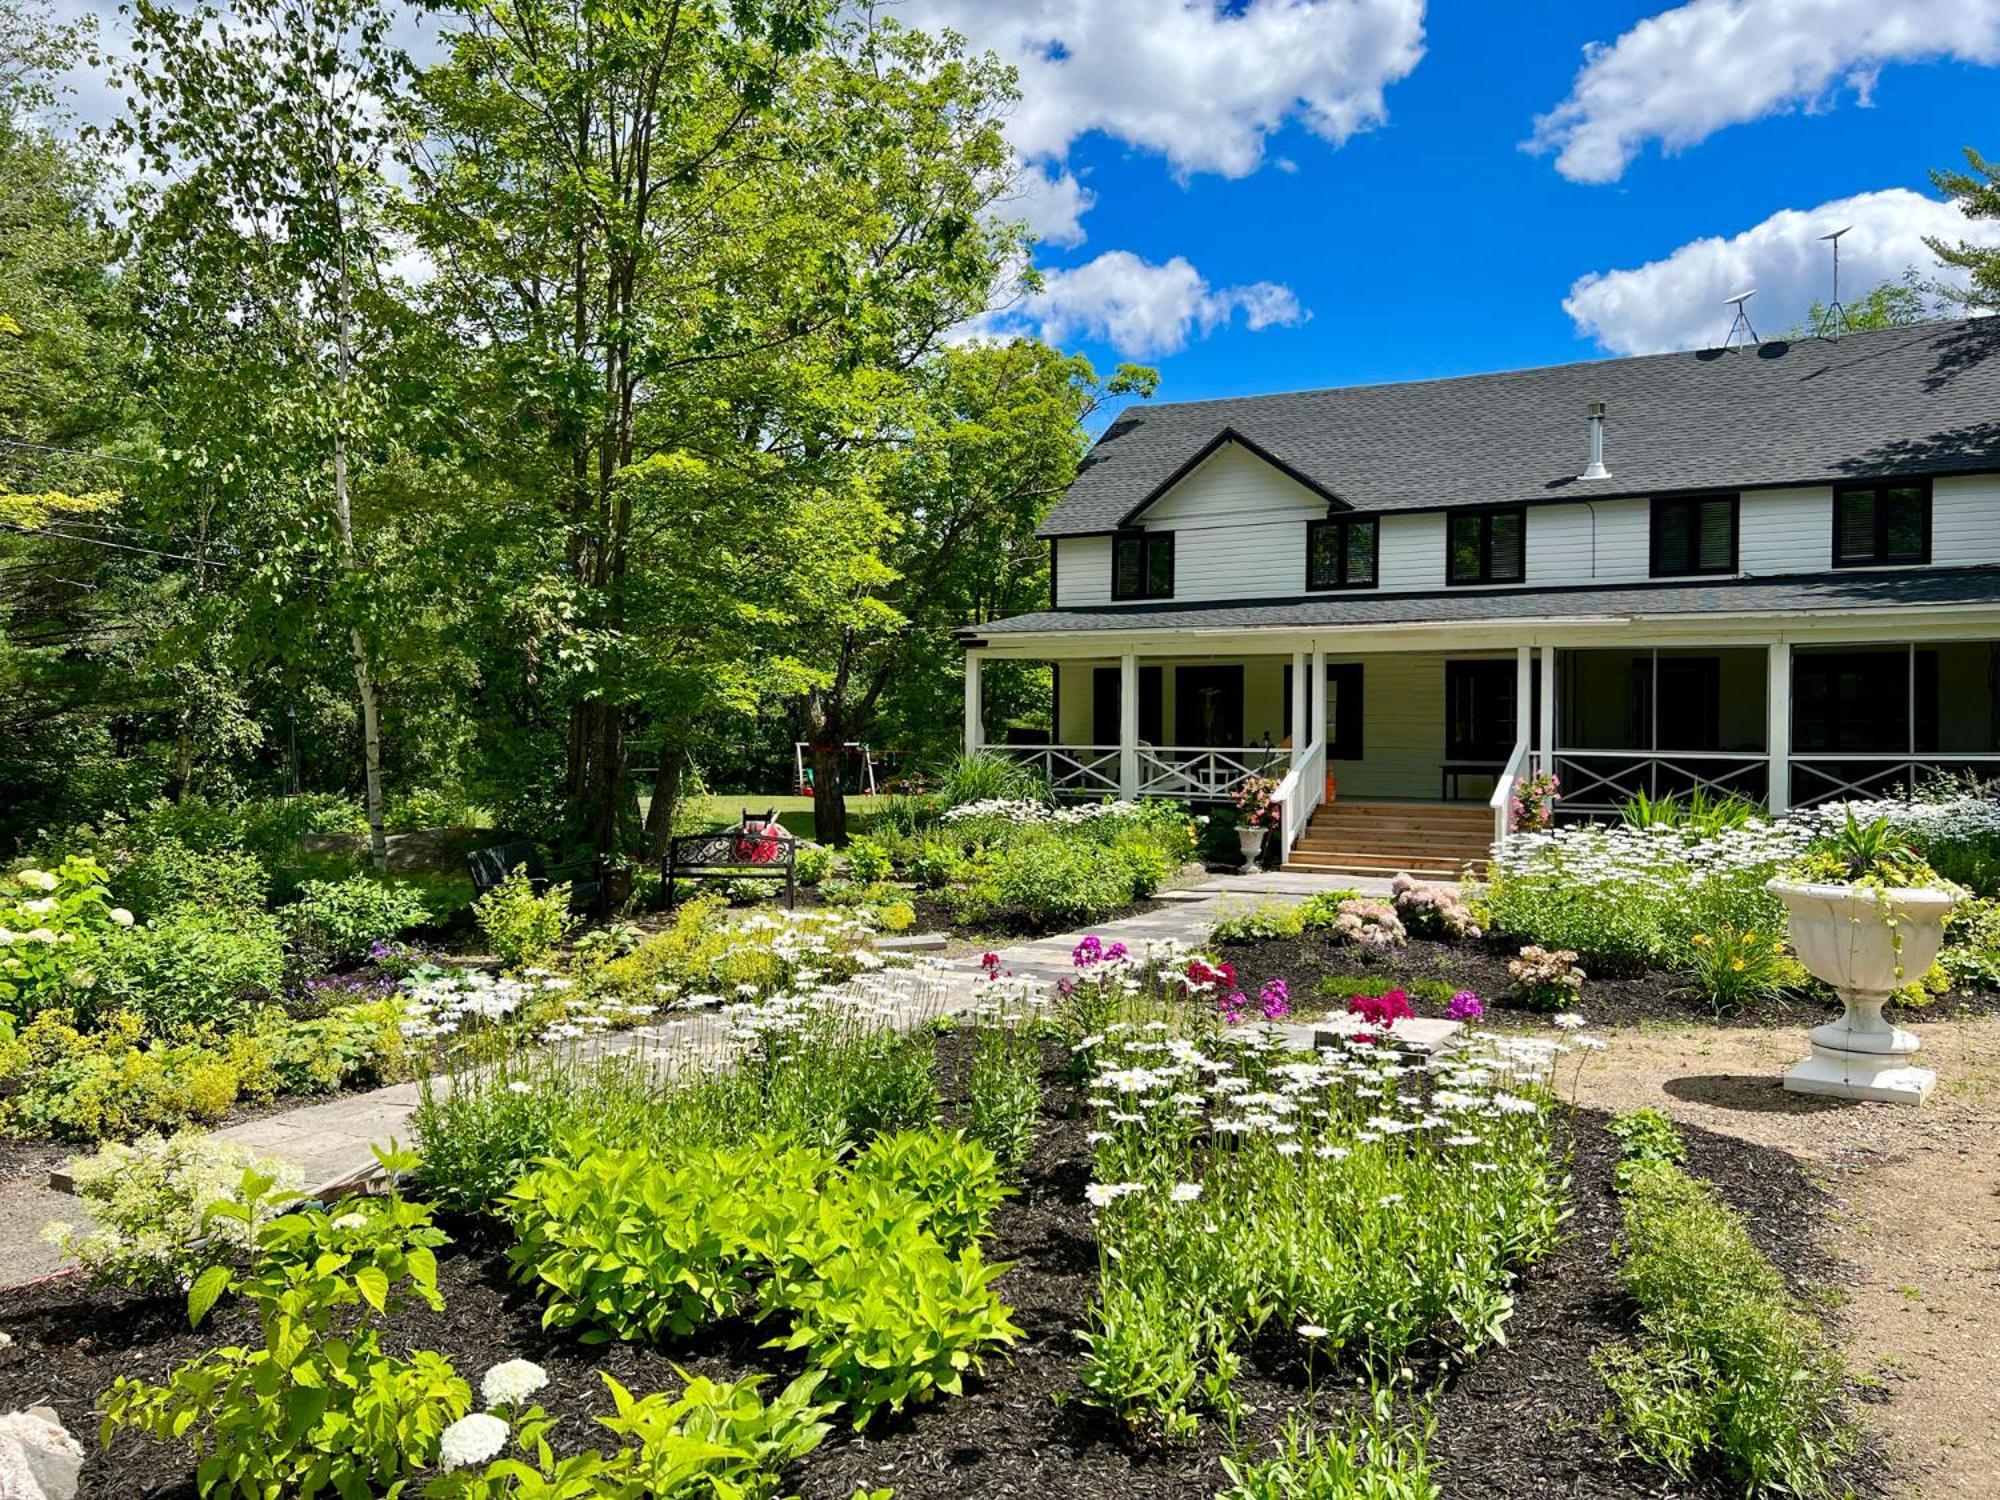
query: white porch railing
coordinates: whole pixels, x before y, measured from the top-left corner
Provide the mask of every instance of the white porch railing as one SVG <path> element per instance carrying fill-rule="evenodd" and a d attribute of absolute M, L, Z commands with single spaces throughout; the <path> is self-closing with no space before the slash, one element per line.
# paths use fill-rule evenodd
<path fill-rule="evenodd" d="M 1280 807 L 1282 850 L 1288 855 L 1323 799 L 1325 786 L 1325 745 L 1316 740 L 1307 749 L 1303 757 L 1287 771 L 1272 799 Z"/>
<path fill-rule="evenodd" d="M 1762 804 L 1768 789 L 1770 756 L 1761 752 L 1606 750 L 1556 749 L 1553 766 L 1562 786 L 1560 810 L 1567 815 L 1621 812 L 1628 801 L 1641 794 L 1652 798 L 1685 793 L 1698 786 L 1715 795 L 1737 795 Z"/>
<path fill-rule="evenodd" d="M 1523 741 L 1517 743 L 1510 758 L 1496 780 L 1495 788 L 1489 801 L 1494 820 L 1493 848 L 1497 851 L 1511 831 L 1511 808 L 1514 791 L 1522 778 L 1531 768 L 1533 757 L 1529 744 Z"/>
<path fill-rule="evenodd" d="M 1820 753 L 1790 759 L 1792 806 L 1802 808 L 1832 801 L 1879 798 L 1913 790 L 1927 776 L 1972 772 L 1986 776 L 2000 774 L 2000 754 L 1930 752 L 1886 754 Z"/>
<path fill-rule="evenodd" d="M 1215 802 L 1228 798 L 1246 777 L 1269 774 L 1288 752 L 1269 746 L 1235 747 L 1164 747 L 1142 746 L 1138 749 L 1139 795 Z"/>
<path fill-rule="evenodd" d="M 1041 774 L 1056 795 L 1095 798 L 1119 794 L 1120 748 L 1115 746 L 1007 745 L 987 747 L 990 752 L 1004 755 Z"/>

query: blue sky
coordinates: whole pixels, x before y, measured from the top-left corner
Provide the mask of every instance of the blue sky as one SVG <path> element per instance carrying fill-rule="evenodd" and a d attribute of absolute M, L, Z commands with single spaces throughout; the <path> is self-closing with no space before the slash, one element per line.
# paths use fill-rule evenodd
<path fill-rule="evenodd" d="M 1502 6 L 1470 0 L 1239 0 L 1226 10 L 1155 0 L 909 0 L 902 13 L 915 24 L 943 17 L 1025 67 L 1016 142 L 1045 178 L 1070 179 L 1094 200 L 1073 216 L 1074 193 L 1027 205 L 1062 240 L 1037 250 L 1051 289 L 994 324 L 1035 328 L 1103 363 L 1134 356 L 1161 368 L 1163 400 L 1433 376 L 1708 344 L 1728 325 L 1721 298 L 1754 284 L 1753 320 L 1767 336 L 1794 324 L 1828 284 L 1828 254 L 1816 235 L 1853 223 L 1843 247 L 1843 288 L 1860 289 L 1915 264 L 1934 272 L 1923 233 L 2000 239 L 2000 226 L 1966 226 L 1929 188 L 1929 168 L 1957 164 L 1966 144 L 2000 155 L 2000 4 L 1979 0 L 1699 0 L 1683 5 Z"/>

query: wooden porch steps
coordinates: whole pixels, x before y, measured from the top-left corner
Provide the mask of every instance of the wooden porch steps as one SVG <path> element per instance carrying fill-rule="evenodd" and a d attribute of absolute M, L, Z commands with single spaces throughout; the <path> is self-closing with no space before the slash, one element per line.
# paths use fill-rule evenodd
<path fill-rule="evenodd" d="M 1470 865 L 1476 875 L 1483 871 L 1491 847 L 1492 813 L 1482 804 L 1371 802 L 1344 801 L 1320 807 L 1285 862 L 1286 870 L 1388 878 L 1404 872 L 1424 879 L 1459 880 Z"/>

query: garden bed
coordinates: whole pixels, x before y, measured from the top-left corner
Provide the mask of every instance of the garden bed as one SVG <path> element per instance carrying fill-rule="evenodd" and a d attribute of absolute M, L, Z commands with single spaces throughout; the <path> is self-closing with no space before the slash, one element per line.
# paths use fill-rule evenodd
<path fill-rule="evenodd" d="M 1220 1460 L 1234 1449 L 1221 1420 L 1205 1419 L 1193 1443 L 1173 1447 L 1131 1438 L 1111 1416 L 1076 1402 L 1077 1330 L 1098 1282 L 1098 1257 L 1083 1189 L 1092 1171 L 1085 1121 L 1069 1116 L 1067 1088 L 1050 1085 L 1050 1111 L 1019 1193 L 998 1211 L 989 1253 L 1014 1265 L 997 1286 L 1027 1336 L 962 1395 L 877 1424 L 862 1438 L 839 1429 L 787 1475 L 786 1491 L 808 1500 L 847 1500 L 857 1488 L 893 1487 L 897 1500 L 1123 1497 L 1207 1500 L 1225 1483 Z M 1567 1155 L 1575 1210 L 1563 1242 L 1522 1277 L 1508 1341 L 1447 1381 L 1432 1407 L 1438 1426 L 1430 1448 L 1449 1497 L 1529 1497 L 1556 1483 L 1570 1496 L 1724 1495 L 1721 1486 L 1675 1487 L 1658 1471 L 1620 1460 L 1598 1421 L 1607 1401 L 1592 1352 L 1630 1331 L 1631 1311 L 1610 1276 L 1610 1246 L 1619 1221 L 1609 1182 L 1617 1152 L 1598 1115 L 1583 1114 L 1557 1145 Z M 537 1361 L 550 1376 L 541 1401 L 563 1419 L 556 1444 L 571 1449 L 602 1435 L 589 1420 L 612 1410 L 599 1369 L 638 1392 L 677 1386 L 673 1366 L 722 1379 L 768 1370 L 771 1392 L 798 1368 L 794 1358 L 761 1348 L 766 1333 L 737 1321 L 658 1347 L 620 1343 L 591 1348 L 541 1328 L 540 1305 L 506 1279 L 503 1240 L 478 1223 L 460 1223 L 440 1269 L 446 1311 L 406 1310 L 391 1329 L 394 1346 L 437 1349 L 470 1373 L 515 1356 Z M 89 1442 L 97 1397 L 116 1375 L 162 1376 L 178 1361 L 239 1337 L 255 1342 L 254 1321 L 242 1307 L 226 1307 L 199 1334 L 190 1332 L 181 1300 L 92 1292 L 72 1278 L 10 1293 L 0 1326 L 15 1342 L 0 1352 L 0 1409 L 47 1401 Z M 1814 1238 L 1823 1197 L 1790 1156 L 1689 1131 L 1689 1169 L 1715 1181 L 1757 1241 L 1796 1286 L 1826 1271 Z M 1236 1433 L 1236 1446 L 1260 1446 L 1285 1412 L 1304 1407 L 1315 1390 L 1321 1415 L 1364 1397 L 1343 1371 L 1307 1380 L 1296 1339 L 1273 1335 L 1250 1346 L 1236 1390 L 1253 1407 Z M 187 1500 L 195 1494 L 184 1454 L 128 1433 L 107 1452 L 93 1450 L 79 1494 L 85 1500 Z M 963 1069 L 962 1040 L 943 1042 L 942 1076 L 949 1096 Z M 1421 1385 L 1444 1372 L 1418 1369 Z"/>
<path fill-rule="evenodd" d="M 1537 1013 L 1514 1005 L 1508 997 L 1515 986 L 1506 966 L 1522 944 L 1499 936 L 1461 942 L 1413 938 L 1402 948 L 1381 954 L 1318 931 L 1228 945 L 1218 950 L 1236 968 L 1240 988 L 1252 995 L 1269 979 L 1283 979 L 1291 991 L 1294 1008 L 1304 1014 L 1343 1007 L 1341 1000 L 1319 997 L 1314 988 L 1322 978 L 1367 979 L 1384 991 L 1427 980 L 1470 990 L 1495 1009 L 1495 1021 L 1511 1015 L 1533 1022 Z M 1663 970 L 1603 974 L 1584 960 L 1588 978 L 1574 1007 L 1599 1028 L 1661 1021 L 1763 1029 L 1791 1025 L 1811 1027 L 1840 1014 L 1838 1001 L 1788 992 L 1720 1015 L 1683 975 Z M 1899 1008 L 1893 1013 L 1906 1025 L 2000 1014 L 2000 994 L 1954 989 L 1921 1009 Z M 1444 1004 L 1412 994 L 1412 1006 L 1419 1016 L 1444 1016 Z"/>

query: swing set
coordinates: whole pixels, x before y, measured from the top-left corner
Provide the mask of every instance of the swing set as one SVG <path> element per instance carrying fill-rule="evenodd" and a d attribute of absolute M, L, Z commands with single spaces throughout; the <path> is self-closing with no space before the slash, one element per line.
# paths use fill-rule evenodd
<path fill-rule="evenodd" d="M 863 795 L 878 795 L 875 761 L 869 746 L 864 742 L 845 742 L 839 746 L 817 745 L 801 741 L 794 743 L 795 785 L 798 796 L 810 796 L 814 794 L 813 772 L 807 761 L 808 755 L 824 750 L 837 750 L 841 756 L 858 758 L 859 790 Z"/>

